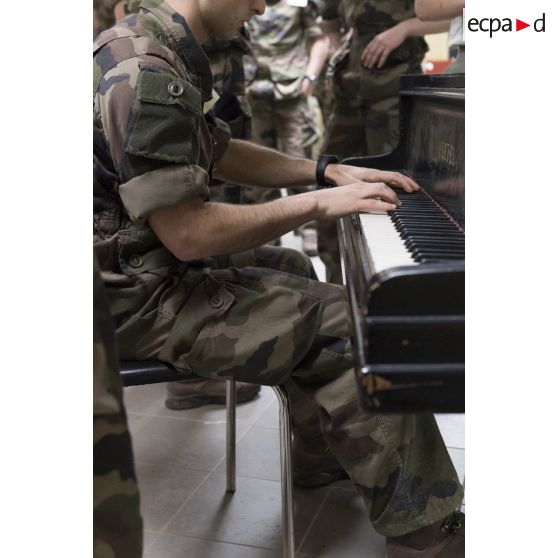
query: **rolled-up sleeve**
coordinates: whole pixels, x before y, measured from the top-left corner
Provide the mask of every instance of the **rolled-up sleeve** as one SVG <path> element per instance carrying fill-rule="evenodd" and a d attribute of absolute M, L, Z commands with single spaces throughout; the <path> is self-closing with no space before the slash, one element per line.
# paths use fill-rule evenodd
<path fill-rule="evenodd" d="M 132 221 L 137 224 L 144 224 L 148 217 L 157 210 L 178 205 L 198 197 L 205 198 L 209 195 L 208 184 L 209 178 L 207 172 L 197 165 L 173 165 L 160 168 L 151 172 L 147 172 L 119 186 L 120 197 L 124 206 Z"/>
<path fill-rule="evenodd" d="M 201 93 L 194 85 L 178 76 L 173 68 L 161 62 L 159 66 L 153 64 L 145 65 L 141 60 L 133 59 L 118 65 L 102 79 L 96 99 L 96 108 L 101 119 L 103 129 L 120 181 L 119 192 L 122 202 L 132 221 L 142 225 L 155 210 L 178 205 L 198 197 L 204 198 L 209 195 L 208 185 L 209 179 L 208 173 L 200 162 L 203 147 L 200 132 L 203 117 Z"/>

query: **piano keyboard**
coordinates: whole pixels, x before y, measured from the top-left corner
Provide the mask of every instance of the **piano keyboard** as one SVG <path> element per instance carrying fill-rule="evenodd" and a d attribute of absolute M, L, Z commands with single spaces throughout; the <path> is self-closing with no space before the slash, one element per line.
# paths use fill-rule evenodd
<path fill-rule="evenodd" d="M 402 266 L 410 266 L 452 260 L 463 260 L 465 256 L 465 239 L 464 234 L 453 220 L 422 191 L 410 194 L 398 190 L 397 194 L 402 204 L 400 208 L 388 213 L 360 213 L 359 215 L 364 235 L 375 272 L 379 273 L 387 269 Z"/>

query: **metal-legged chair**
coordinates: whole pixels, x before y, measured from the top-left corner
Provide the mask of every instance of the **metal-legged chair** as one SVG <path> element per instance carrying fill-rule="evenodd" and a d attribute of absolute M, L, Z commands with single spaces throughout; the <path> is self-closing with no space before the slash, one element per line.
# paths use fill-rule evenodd
<path fill-rule="evenodd" d="M 295 554 L 294 533 L 294 509 L 291 456 L 291 444 L 292 436 L 290 416 L 290 407 L 287 391 L 283 385 L 271 386 L 279 400 L 280 416 L 279 426 L 281 470 L 283 533 L 283 558 L 294 558 Z M 179 373 L 169 365 L 158 361 L 123 361 L 120 366 L 121 376 L 124 387 L 176 381 L 200 378 L 194 374 L 186 375 Z M 231 492 L 236 491 L 236 398 L 235 381 L 226 379 L 226 491 Z"/>

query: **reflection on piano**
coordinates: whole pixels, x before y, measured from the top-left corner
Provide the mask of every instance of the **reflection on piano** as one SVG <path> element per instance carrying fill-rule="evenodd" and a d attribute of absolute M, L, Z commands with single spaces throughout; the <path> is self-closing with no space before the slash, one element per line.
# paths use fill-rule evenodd
<path fill-rule="evenodd" d="M 388 214 L 361 213 L 348 216 L 338 221 L 338 233 L 345 280 L 348 288 L 353 326 L 353 342 L 361 401 L 366 408 L 381 412 L 464 412 L 464 260 L 465 256 L 464 215 L 464 75 L 419 76 L 402 76 L 400 94 L 400 138 L 396 149 L 385 155 L 345 159 L 344 164 L 403 172 L 414 178 L 422 188 L 418 193 L 409 194 L 397 189 L 402 206 Z"/>

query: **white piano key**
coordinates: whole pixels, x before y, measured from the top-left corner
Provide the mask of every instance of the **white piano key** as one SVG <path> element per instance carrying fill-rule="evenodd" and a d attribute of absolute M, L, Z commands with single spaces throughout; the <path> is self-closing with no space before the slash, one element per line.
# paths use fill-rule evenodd
<path fill-rule="evenodd" d="M 395 267 L 418 265 L 405 245 L 393 223 L 386 212 L 368 212 L 359 214 L 364 236 L 371 256 L 376 273 Z"/>

